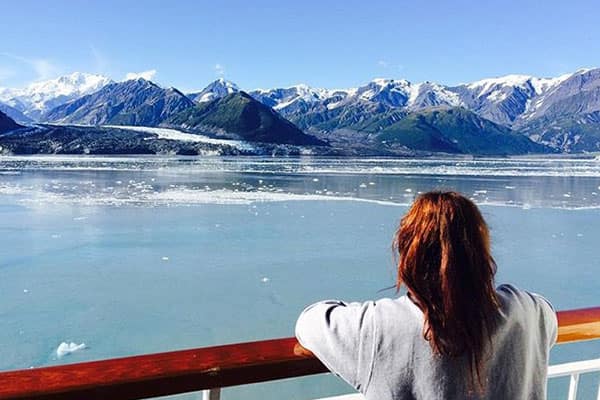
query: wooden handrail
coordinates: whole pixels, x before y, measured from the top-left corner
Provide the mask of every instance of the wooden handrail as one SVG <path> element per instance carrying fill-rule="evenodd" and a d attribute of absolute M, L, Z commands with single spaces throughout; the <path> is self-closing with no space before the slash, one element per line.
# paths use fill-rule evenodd
<path fill-rule="evenodd" d="M 100 399 L 127 400 L 161 396 L 213 388 L 240 385 L 327 372 L 326 367 L 308 351 L 300 346 L 294 338 L 286 338 L 137 356 L 0 373 L 0 399 L 37 399 L 41 400 Z M 557 312 L 559 324 L 558 343 L 564 343 L 600 338 L 600 307 Z"/>
<path fill-rule="evenodd" d="M 557 343 L 566 343 L 598 339 L 600 338 L 600 307 L 589 308 L 561 311 L 557 312 L 558 326 L 559 326 Z"/>

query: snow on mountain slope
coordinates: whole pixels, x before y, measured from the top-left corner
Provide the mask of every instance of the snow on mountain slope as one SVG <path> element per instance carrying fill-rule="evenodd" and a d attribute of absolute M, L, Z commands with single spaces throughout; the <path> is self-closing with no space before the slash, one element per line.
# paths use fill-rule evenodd
<path fill-rule="evenodd" d="M 436 83 L 428 82 L 422 82 L 424 83 L 413 84 L 410 88 L 410 94 L 406 105 L 412 110 L 419 110 L 431 107 L 446 106 L 455 107 L 462 106 L 463 104 L 458 94 L 451 91 L 444 86 Z"/>
<path fill-rule="evenodd" d="M 239 87 L 234 83 L 228 80 L 222 79 L 224 78 L 220 78 L 211 83 L 200 92 L 187 94 L 190 99 L 198 103 L 206 102 L 210 101 L 227 96 L 228 94 L 235 93 L 240 91 Z"/>
<path fill-rule="evenodd" d="M 485 79 L 462 85 L 471 90 L 476 98 L 480 98 L 484 97 L 493 102 L 501 102 L 509 96 L 511 90 L 518 88 L 527 93 L 530 98 L 542 95 L 559 85 L 574 74 L 565 74 L 558 77 L 550 78 L 539 78 L 527 75 L 520 75 L 514 74 L 500 77 Z"/>
<path fill-rule="evenodd" d="M 459 96 L 442 85 L 428 82 L 414 84 L 406 80 L 377 78 L 360 87 L 344 89 L 331 89 L 313 88 L 303 84 L 282 88 L 266 90 L 260 88 L 249 93 L 264 104 L 281 111 L 285 114 L 299 110 L 305 111 L 298 104 L 308 105 L 323 104 L 325 109 L 330 110 L 346 105 L 353 105 L 361 103 L 380 103 L 388 107 L 397 108 L 407 107 L 411 109 L 420 109 L 431 106 L 438 106 L 442 105 L 455 106 L 462 105 Z"/>
<path fill-rule="evenodd" d="M 0 89 L 0 100 L 20 111 L 28 117 L 36 120 L 45 112 L 55 107 L 77 98 L 95 92 L 113 81 L 110 78 L 100 75 L 77 72 L 49 80 L 30 83 L 26 88 L 11 89 L 11 88 Z"/>
<path fill-rule="evenodd" d="M 288 87 L 272 89 L 257 89 L 249 93 L 252 96 L 264 104 L 273 108 L 276 110 L 282 110 L 294 105 L 298 105 L 295 103 L 311 104 L 324 101 L 331 96 L 331 91 L 325 89 L 313 88 L 305 84 L 299 84 Z"/>
<path fill-rule="evenodd" d="M 586 114 L 600 111 L 600 69 L 581 69 L 571 74 L 566 74 L 552 79 L 548 79 L 551 85 L 546 88 L 542 94 L 531 101 L 528 108 L 520 118 L 524 121 L 544 117 L 561 116 L 579 114 Z"/>

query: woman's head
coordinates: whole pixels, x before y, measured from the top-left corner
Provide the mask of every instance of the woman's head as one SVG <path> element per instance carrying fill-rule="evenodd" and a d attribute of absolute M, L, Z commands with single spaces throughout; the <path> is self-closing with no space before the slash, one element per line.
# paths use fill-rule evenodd
<path fill-rule="evenodd" d="M 449 356 L 466 356 L 474 385 L 482 390 L 481 371 L 483 354 L 495 321 L 498 307 L 493 281 L 496 270 L 496 265 L 490 251 L 490 241 L 488 228 L 476 205 L 471 201 L 458 193 L 435 191 L 418 196 L 409 211 L 402 219 L 393 243 L 399 254 L 397 287 L 405 286 L 425 315 L 424 338 L 430 342 L 434 353 Z"/>

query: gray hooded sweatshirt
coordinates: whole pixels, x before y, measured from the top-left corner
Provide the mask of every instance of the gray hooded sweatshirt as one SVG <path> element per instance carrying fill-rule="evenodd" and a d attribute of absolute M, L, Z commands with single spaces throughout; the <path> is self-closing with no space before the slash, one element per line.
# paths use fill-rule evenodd
<path fill-rule="evenodd" d="M 465 375 L 465 357 L 451 358 L 433 354 L 430 344 L 423 337 L 424 316 L 420 309 L 406 296 L 361 303 L 347 303 L 340 301 L 323 301 L 307 307 L 300 316 L 296 325 L 296 335 L 301 345 L 310 350 L 335 374 L 341 377 L 369 400 L 456 400 L 460 399 L 529 400 L 546 399 L 547 368 L 550 348 L 555 344 L 557 337 L 557 320 L 555 312 L 549 302 L 539 295 L 520 290 L 510 285 L 502 285 L 496 289 L 500 303 L 500 321 L 492 334 L 490 351 L 485 359 L 482 377 L 486 391 L 482 395 L 469 392 Z"/>

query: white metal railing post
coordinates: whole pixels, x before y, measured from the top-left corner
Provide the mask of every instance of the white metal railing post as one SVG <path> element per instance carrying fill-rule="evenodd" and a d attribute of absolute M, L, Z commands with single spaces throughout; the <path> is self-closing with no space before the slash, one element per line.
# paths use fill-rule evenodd
<path fill-rule="evenodd" d="M 600 400 L 600 378 L 599 380 L 598 387 L 597 400 Z"/>
<path fill-rule="evenodd" d="M 578 373 L 572 373 L 570 377 L 570 381 L 568 395 L 568 400 L 576 400 L 578 387 L 579 375 Z"/>
<path fill-rule="evenodd" d="M 220 400 L 220 398 L 221 388 L 213 388 L 211 389 L 207 389 L 202 391 L 202 400 Z"/>

